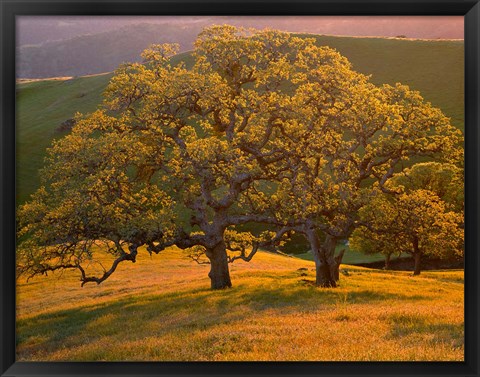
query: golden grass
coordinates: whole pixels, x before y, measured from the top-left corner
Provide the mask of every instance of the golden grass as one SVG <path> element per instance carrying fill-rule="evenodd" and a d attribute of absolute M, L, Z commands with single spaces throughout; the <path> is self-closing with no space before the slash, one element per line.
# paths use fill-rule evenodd
<path fill-rule="evenodd" d="M 424 272 L 417 278 L 406 272 L 389 272 L 342 265 L 349 275 L 341 274 L 341 286 L 336 289 L 323 289 L 312 286 L 314 275 L 312 262 L 260 252 L 251 263 L 236 262 L 231 266 L 233 289 L 211 292 L 207 275 L 209 266 L 196 264 L 187 259 L 182 251 L 173 248 L 163 254 L 150 257 L 146 252 L 140 253 L 137 264 L 125 262 L 112 277 L 100 285 L 87 285 L 81 289 L 76 272 L 66 272 L 19 282 L 17 293 L 17 359 L 21 361 L 32 360 L 82 361 L 155 360 L 176 360 L 241 361 L 264 360 L 370 361 L 400 360 L 405 361 L 462 361 L 464 357 L 464 296 L 463 271 Z"/>

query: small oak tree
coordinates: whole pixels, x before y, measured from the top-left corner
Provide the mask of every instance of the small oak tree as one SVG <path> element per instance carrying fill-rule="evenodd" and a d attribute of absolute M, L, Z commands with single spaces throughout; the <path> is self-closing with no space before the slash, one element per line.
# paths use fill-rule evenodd
<path fill-rule="evenodd" d="M 446 204 L 448 208 L 456 212 L 462 213 L 464 210 L 464 179 L 463 168 L 451 163 L 429 162 L 418 163 L 409 168 L 405 169 L 401 174 L 396 174 L 392 177 L 391 184 L 394 191 L 401 189 L 407 192 L 420 189 L 428 190 L 434 192 Z"/>
<path fill-rule="evenodd" d="M 421 268 L 421 259 L 423 255 L 440 258 L 449 258 L 463 255 L 463 241 L 464 237 L 462 228 L 463 218 L 462 214 L 449 210 L 448 205 L 444 202 L 432 191 L 421 189 L 417 189 L 392 196 L 388 196 L 378 192 L 368 205 L 360 209 L 360 216 L 364 225 L 355 230 L 350 240 L 352 248 L 359 251 L 390 253 L 395 252 L 412 254 L 414 261 L 414 275 L 420 274 Z"/>
<path fill-rule="evenodd" d="M 398 196 L 394 198 L 383 197 L 372 200 L 361 212 L 361 222 L 365 226 L 353 232 L 352 241 L 352 246 L 357 250 L 368 254 L 381 253 L 385 255 L 387 269 L 391 254 L 405 252 L 413 255 L 415 262 L 415 273 L 420 273 L 420 262 L 422 254 L 443 258 L 462 255 L 461 250 L 463 246 L 463 235 L 461 230 L 463 226 L 464 197 L 463 186 L 463 169 L 451 163 L 428 162 L 418 163 L 400 173 L 394 175 L 387 185 L 389 189 L 389 195 Z M 413 243 L 415 232 L 429 232 L 432 238 L 442 225 L 446 232 L 450 227 L 451 235 L 458 237 L 458 243 L 453 245 L 448 251 L 446 247 L 451 240 L 450 236 L 446 236 L 445 240 L 437 240 L 438 247 L 434 250 L 422 250 L 418 247 L 416 252 Z M 421 209 L 430 212 L 419 217 L 415 217 L 413 212 L 409 215 L 413 217 L 407 221 L 407 209 L 416 202 Z M 402 227 L 406 228 L 403 234 L 410 232 L 410 238 L 399 237 L 398 232 Z M 428 222 L 436 217 L 439 222 L 431 226 Z M 385 217 L 392 216 L 390 220 Z"/>

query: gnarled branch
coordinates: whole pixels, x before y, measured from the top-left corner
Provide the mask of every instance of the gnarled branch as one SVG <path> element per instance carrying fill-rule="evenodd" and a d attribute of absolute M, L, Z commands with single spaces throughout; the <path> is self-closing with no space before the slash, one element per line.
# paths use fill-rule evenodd
<path fill-rule="evenodd" d="M 90 276 L 86 276 L 86 273 L 83 267 L 78 263 L 76 267 L 80 270 L 81 274 L 81 286 L 83 287 L 86 283 L 91 282 L 96 282 L 98 286 L 101 283 L 111 276 L 116 269 L 119 263 L 128 260 L 134 263 L 136 262 L 137 250 L 140 245 L 132 245 L 128 247 L 130 251 L 129 253 L 124 253 L 113 262 L 111 268 L 103 273 L 101 277 Z"/>

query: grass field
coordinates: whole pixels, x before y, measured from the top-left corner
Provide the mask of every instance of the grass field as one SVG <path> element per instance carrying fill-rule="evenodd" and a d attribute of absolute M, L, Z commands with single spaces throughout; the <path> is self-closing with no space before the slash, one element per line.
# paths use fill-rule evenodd
<path fill-rule="evenodd" d="M 463 106 L 464 102 L 463 41 L 431 41 L 373 38 L 358 38 L 308 35 L 315 37 L 319 44 L 331 46 L 347 57 L 352 63 L 355 69 L 363 73 L 372 75 L 372 81 L 377 84 L 402 82 L 421 92 L 426 99 L 442 109 L 447 116 L 451 117 L 453 124 L 463 130 L 464 124 Z M 46 148 L 50 145 L 52 139 L 63 136 L 53 131 L 64 121 L 70 118 L 77 112 L 87 113 L 95 110 L 101 100 L 101 94 L 112 74 L 106 74 L 62 80 L 51 80 L 20 83 L 17 87 L 17 204 L 23 203 L 39 186 L 38 170 L 42 167 Z M 181 54 L 174 60 L 185 60 L 191 65 L 191 57 L 187 54 Z"/>
<path fill-rule="evenodd" d="M 261 252 L 249 263 L 231 264 L 233 288 L 221 291 L 209 290 L 208 266 L 194 264 L 179 249 L 171 249 L 162 254 L 151 257 L 145 252 L 140 252 L 137 264 L 123 263 L 117 272 L 101 285 L 87 285 L 81 289 L 77 274 L 69 272 L 19 281 L 17 295 L 17 361 L 36 360 L 341 360 L 424 360 L 463 361 L 464 339 L 463 271 L 424 272 L 417 278 L 406 272 L 387 272 L 343 265 L 340 286 L 336 289 L 314 288 L 314 264 L 309 261 Z"/>

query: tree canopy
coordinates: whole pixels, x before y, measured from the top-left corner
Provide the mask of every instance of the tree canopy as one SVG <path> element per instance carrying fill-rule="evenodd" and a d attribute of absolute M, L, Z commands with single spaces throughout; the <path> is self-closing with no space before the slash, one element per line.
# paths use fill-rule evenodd
<path fill-rule="evenodd" d="M 290 228 L 305 235 L 310 245 L 317 268 L 317 285 L 334 286 L 339 262 L 334 255 L 335 247 L 339 240 L 348 238 L 359 224 L 358 211 L 371 201 L 371 187 L 374 182 L 379 192 L 390 192 L 388 185 L 395 172 L 399 172 L 415 158 L 426 157 L 456 163 L 461 160 L 461 133 L 451 126 L 442 112 L 423 100 L 420 94 L 403 85 L 375 87 L 364 78 L 355 82 L 346 79 L 337 83 L 340 94 L 336 94 L 328 104 L 318 99 L 304 104 L 303 111 L 318 112 L 319 116 L 312 133 L 296 154 L 300 157 L 289 170 L 291 175 L 280 183 L 275 210 L 286 218 L 294 219 Z M 429 187 L 422 180 L 423 173 L 420 167 L 410 173 L 410 179 L 415 179 L 420 186 Z M 458 175 L 450 184 L 462 191 L 464 186 Z M 446 168 L 444 176 L 448 177 L 455 165 Z M 316 89 L 315 93 L 327 90 L 323 84 Z M 347 89 L 343 88 L 346 82 L 350 84 Z M 457 203 L 462 200 L 457 194 Z M 442 185 L 440 180 L 435 186 Z M 311 83 L 315 78 L 309 77 Z"/>
<path fill-rule="evenodd" d="M 316 46 L 313 40 L 278 31 L 241 29 L 230 26 L 213 26 L 200 33 L 195 44 L 193 67 L 188 67 L 183 63 L 173 64 L 171 58 L 179 49 L 174 45 L 153 45 L 143 53 L 143 63 L 124 64 L 117 69 L 105 93 L 103 106 L 91 115 L 78 115 L 72 133 L 52 145 L 42 174 L 43 186 L 19 211 L 19 272 L 33 275 L 64 268 L 79 269 L 82 283 L 103 281 L 111 275 L 119 263 L 126 260 L 134 262 L 139 248 L 144 245 L 149 253 L 158 253 L 173 245 L 205 254 L 211 266 L 209 275 L 213 289 L 231 287 L 228 263 L 238 259 L 251 260 L 259 247 L 274 246 L 295 231 L 304 234 L 310 241 L 317 266 L 317 285 L 335 286 L 335 261 L 333 253 L 337 238 L 347 238 L 355 227 L 358 210 L 366 203 L 365 188 L 375 180 L 382 191 L 396 169 L 415 155 L 457 159 L 461 135 L 441 112 L 424 101 L 420 94 L 402 85 L 378 87 L 369 82 L 369 77 L 354 71 L 347 59 L 328 47 Z M 241 227 L 251 223 L 267 225 L 270 231 L 252 234 Z M 110 255 L 110 265 L 104 268 L 105 255 Z M 88 267 L 96 261 L 101 270 Z"/>
<path fill-rule="evenodd" d="M 463 225 L 464 221 L 463 212 L 464 207 L 463 190 L 463 171 L 459 167 L 448 163 L 429 162 L 416 164 L 402 173 L 395 174 L 388 184 L 390 192 L 386 194 L 376 191 L 372 192 L 372 199 L 359 212 L 362 226 L 353 232 L 351 239 L 351 245 L 355 250 L 370 254 L 375 253 L 382 253 L 389 259 L 390 255 L 396 253 L 405 253 L 413 255 L 415 263 L 414 274 L 420 274 L 421 266 L 421 259 L 423 255 L 436 258 L 446 259 L 463 256 Z"/>
<path fill-rule="evenodd" d="M 414 275 L 420 274 L 421 268 L 421 259 L 422 255 L 441 258 L 463 257 L 463 242 L 464 238 L 462 226 L 463 218 L 461 214 L 448 210 L 444 202 L 433 191 L 419 189 L 390 198 L 380 194 L 369 205 L 364 207 L 360 212 L 365 225 L 354 231 L 351 240 L 351 247 L 356 250 L 368 252 L 380 252 L 385 254 L 398 253 L 407 253 L 413 255 L 415 262 Z"/>

